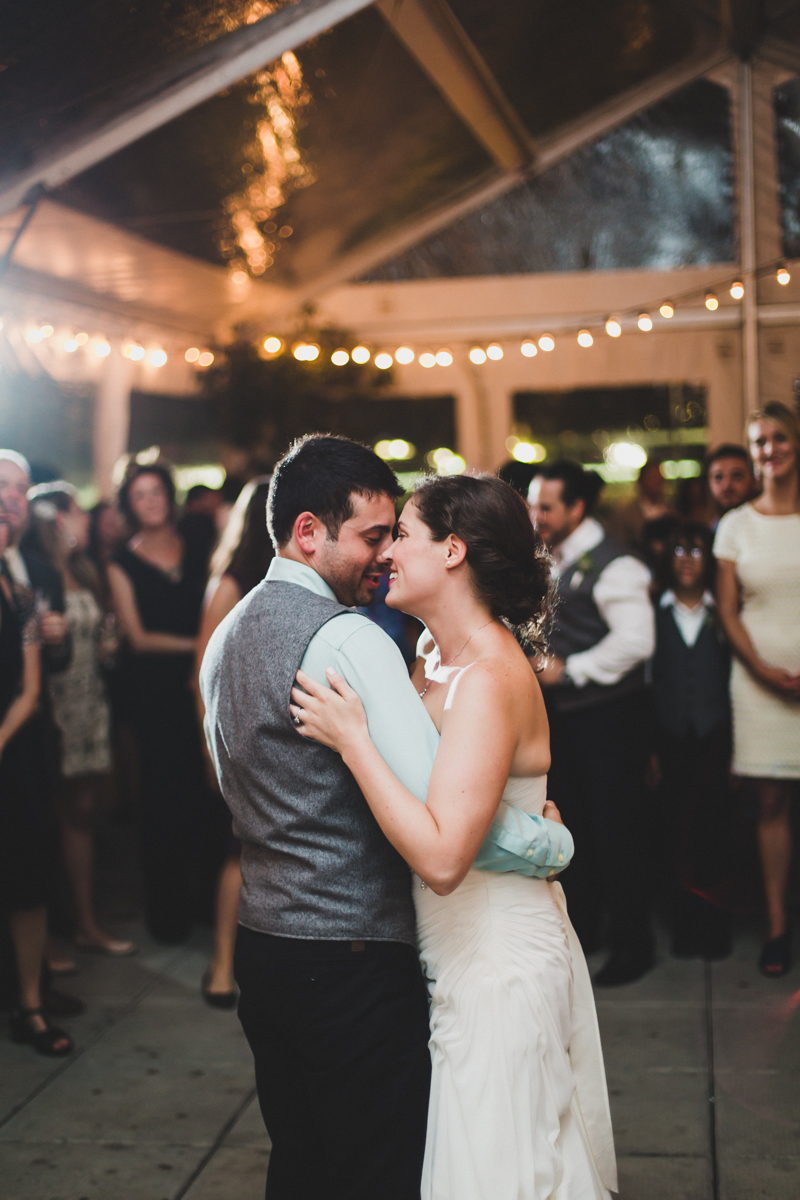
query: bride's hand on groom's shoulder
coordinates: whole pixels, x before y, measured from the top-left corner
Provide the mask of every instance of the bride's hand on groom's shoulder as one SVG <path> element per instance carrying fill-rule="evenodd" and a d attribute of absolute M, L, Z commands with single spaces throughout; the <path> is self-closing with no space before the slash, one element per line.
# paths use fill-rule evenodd
<path fill-rule="evenodd" d="M 343 754 L 348 746 L 369 735 L 366 714 L 359 696 L 346 682 L 344 678 L 330 668 L 325 673 L 331 687 L 325 687 L 303 672 L 298 670 L 296 677 L 296 686 L 292 688 L 290 710 L 294 724 L 301 735 L 312 738 Z"/>

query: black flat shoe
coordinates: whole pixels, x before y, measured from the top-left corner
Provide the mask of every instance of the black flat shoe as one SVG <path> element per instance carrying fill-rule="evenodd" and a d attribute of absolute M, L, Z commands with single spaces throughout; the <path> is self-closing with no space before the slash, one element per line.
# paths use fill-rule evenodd
<path fill-rule="evenodd" d="M 10 1022 L 10 1032 L 12 1040 L 19 1044 L 29 1044 L 40 1054 L 51 1057 L 63 1057 L 74 1051 L 74 1042 L 66 1032 L 49 1024 L 41 1009 L 22 1009 L 11 1015 Z M 39 1016 L 44 1020 L 46 1028 L 42 1030 L 36 1030 L 31 1026 L 30 1017 Z M 57 1046 L 59 1042 L 64 1044 Z"/>
<path fill-rule="evenodd" d="M 618 986 L 636 981 L 650 971 L 655 964 L 655 956 L 650 948 L 646 950 L 621 950 L 613 951 L 607 962 L 594 976 L 593 982 L 596 987 L 607 987 Z"/>
<path fill-rule="evenodd" d="M 205 972 L 201 984 L 201 992 L 206 1004 L 213 1008 L 225 1010 L 230 1010 L 235 1008 L 238 1000 L 238 995 L 237 991 L 223 992 L 212 992 L 208 990 L 208 986 L 209 973 Z"/>
<path fill-rule="evenodd" d="M 770 939 L 764 944 L 758 960 L 758 965 L 762 974 L 769 978 L 779 978 L 788 973 L 791 965 L 791 947 L 790 936 L 788 932 L 775 938 Z"/>

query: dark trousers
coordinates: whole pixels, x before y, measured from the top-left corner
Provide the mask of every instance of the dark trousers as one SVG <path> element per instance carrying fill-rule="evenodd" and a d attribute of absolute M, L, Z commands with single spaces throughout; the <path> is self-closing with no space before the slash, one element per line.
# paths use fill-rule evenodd
<path fill-rule="evenodd" d="M 419 1200 L 430 1083 L 429 1027 L 427 994 L 415 948 L 400 943 L 303 941 L 260 934 L 240 926 L 235 955 L 235 978 L 240 989 L 239 1016 L 254 1056 L 259 1103 L 273 1145 L 266 1184 L 266 1200 Z"/>
<path fill-rule="evenodd" d="M 700 738 L 691 731 L 681 737 L 660 728 L 657 741 L 662 780 L 659 810 L 660 839 L 665 853 L 667 893 L 674 935 L 681 942 L 726 936 L 731 920 L 714 902 L 724 896 L 726 886 L 735 869 L 733 802 L 729 781 L 731 750 L 730 726 L 726 724 Z"/>
<path fill-rule="evenodd" d="M 548 796 L 557 806 L 576 843 L 573 861 L 561 877 L 567 898 L 570 916 L 581 941 L 588 950 L 600 944 L 605 920 L 611 950 L 645 950 L 651 939 L 648 891 L 646 886 L 647 832 L 644 817 L 644 776 L 648 753 L 648 707 L 644 693 L 639 692 L 571 712 L 550 711 L 552 765 L 548 778 Z"/>
<path fill-rule="evenodd" d="M 213 891 L 223 857 L 224 817 L 204 777 L 199 727 L 192 697 L 187 688 L 185 696 L 171 697 L 171 706 L 156 705 L 137 714 L 136 730 L 139 747 L 141 785 L 140 828 L 145 917 L 148 930 L 158 940 L 173 944 L 187 937 L 195 920 L 213 920 Z"/>

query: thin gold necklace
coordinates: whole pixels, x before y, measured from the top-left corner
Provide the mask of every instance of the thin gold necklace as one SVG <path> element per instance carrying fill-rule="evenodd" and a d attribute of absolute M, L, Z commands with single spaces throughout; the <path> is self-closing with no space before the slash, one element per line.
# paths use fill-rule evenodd
<path fill-rule="evenodd" d="M 474 636 L 484 628 L 496 620 L 492 617 L 491 619 L 473 631 L 457 653 L 446 663 L 440 661 L 440 668 L 451 666 L 465 649 Z M 423 689 L 419 694 L 421 699 L 425 696 L 431 684 L 434 681 L 432 677 Z"/>

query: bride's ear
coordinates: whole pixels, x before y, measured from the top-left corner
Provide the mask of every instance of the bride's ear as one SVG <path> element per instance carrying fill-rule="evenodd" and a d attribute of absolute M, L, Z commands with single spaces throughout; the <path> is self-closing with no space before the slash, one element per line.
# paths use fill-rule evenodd
<path fill-rule="evenodd" d="M 467 552 L 467 547 L 465 543 L 454 534 L 450 534 L 443 544 L 445 551 L 445 565 L 446 569 L 452 569 L 460 565 L 465 560 Z"/>

